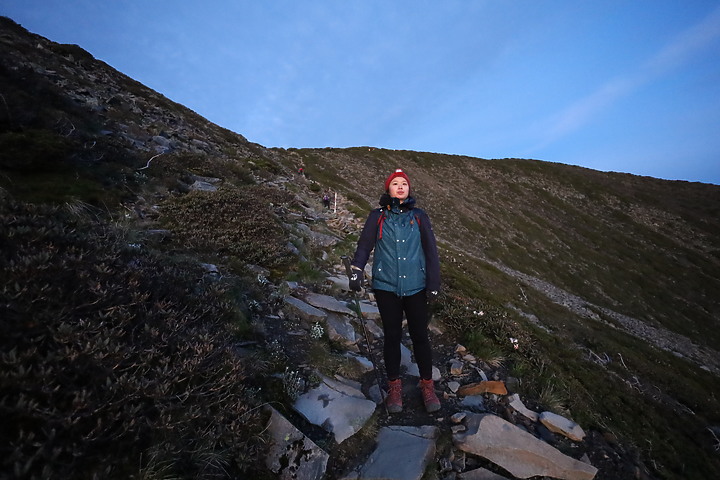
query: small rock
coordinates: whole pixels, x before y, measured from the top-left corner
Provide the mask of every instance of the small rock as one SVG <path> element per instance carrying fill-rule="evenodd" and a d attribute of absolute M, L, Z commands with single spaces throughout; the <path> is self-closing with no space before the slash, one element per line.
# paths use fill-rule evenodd
<path fill-rule="evenodd" d="M 585 436 L 584 430 L 576 423 L 564 417 L 547 411 L 540 414 L 539 421 L 548 428 L 551 432 L 559 433 L 575 441 L 582 441 Z"/>
<path fill-rule="evenodd" d="M 484 398 L 480 395 L 471 395 L 463 398 L 459 405 L 465 408 L 476 411 L 485 411 Z"/>
<path fill-rule="evenodd" d="M 466 417 L 467 416 L 467 412 L 460 412 L 453 414 L 451 417 L 451 421 L 454 423 L 459 423 L 463 421 Z"/>
<path fill-rule="evenodd" d="M 462 375 L 463 367 L 464 363 L 458 360 L 452 360 L 450 363 L 450 375 L 457 376 Z"/>
<path fill-rule="evenodd" d="M 462 396 L 477 395 L 484 393 L 491 393 L 501 395 L 507 395 L 507 390 L 503 381 L 482 381 L 461 386 L 457 393 Z"/>
<path fill-rule="evenodd" d="M 538 421 L 539 415 L 538 413 L 528 409 L 523 403 L 520 399 L 519 394 L 514 394 L 509 397 L 509 406 L 529 419 L 533 421 Z"/>

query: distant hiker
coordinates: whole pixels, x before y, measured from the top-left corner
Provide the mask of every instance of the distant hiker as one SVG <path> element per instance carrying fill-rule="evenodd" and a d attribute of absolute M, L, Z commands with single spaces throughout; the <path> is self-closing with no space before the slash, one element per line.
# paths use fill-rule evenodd
<path fill-rule="evenodd" d="M 300 176 L 304 176 L 304 169 L 303 167 L 299 167 L 298 172 L 298 173 Z"/>
<path fill-rule="evenodd" d="M 389 390 L 386 402 L 389 412 L 396 413 L 402 411 L 402 383 L 400 378 L 402 321 L 405 314 L 414 354 L 420 373 L 420 387 L 426 410 L 431 413 L 440 409 L 440 402 L 435 392 L 432 377 L 432 352 L 428 331 L 429 310 L 428 303 L 437 299 L 440 282 L 440 272 L 436 241 L 428 215 L 422 210 L 415 207 L 415 199 L 410 196 L 410 184 L 408 176 L 400 169 L 396 169 L 385 181 L 385 192 L 379 199 L 380 208 L 371 211 L 358 241 L 357 248 L 351 263 L 350 288 L 355 291 L 360 291 L 363 283 L 364 269 L 372 250 L 375 249 L 372 276 L 372 285 L 384 330 L 384 357 Z"/>
<path fill-rule="evenodd" d="M 329 209 L 330 207 L 330 196 L 326 193 L 325 193 L 322 199 L 325 209 Z"/>

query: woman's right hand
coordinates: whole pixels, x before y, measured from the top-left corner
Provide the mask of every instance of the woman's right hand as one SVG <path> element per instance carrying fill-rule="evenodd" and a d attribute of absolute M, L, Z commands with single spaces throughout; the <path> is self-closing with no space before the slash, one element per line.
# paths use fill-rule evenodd
<path fill-rule="evenodd" d="M 350 290 L 358 292 L 362 290 L 362 287 L 364 279 L 364 271 L 360 270 L 353 266 L 349 275 L 349 286 Z"/>

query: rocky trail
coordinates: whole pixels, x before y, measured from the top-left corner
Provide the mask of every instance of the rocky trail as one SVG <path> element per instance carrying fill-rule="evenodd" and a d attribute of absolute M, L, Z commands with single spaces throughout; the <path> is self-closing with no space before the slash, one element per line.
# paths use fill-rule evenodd
<path fill-rule="evenodd" d="M 261 319 L 261 328 L 269 342 L 265 347 L 281 352 L 297 370 L 289 369 L 280 378 L 287 393 L 295 401 L 287 411 L 268 406 L 271 413 L 268 427 L 272 440 L 266 460 L 267 467 L 281 479 L 407 479 L 436 478 L 444 480 L 535 478 L 590 479 L 651 478 L 644 467 L 619 444 L 597 432 L 586 432 L 571 419 L 546 411 L 533 411 L 534 401 L 522 398 L 513 391 L 518 381 L 499 368 L 489 365 L 452 339 L 433 320 L 430 327 L 434 353 L 434 379 L 442 407 L 431 415 L 424 410 L 418 386 L 419 374 L 412 358 L 410 338 L 405 331 L 402 365 L 404 410 L 398 414 L 388 414 L 383 405 L 378 383 L 378 373 L 385 388 L 382 361 L 382 329 L 371 291 L 361 292 L 359 302 L 362 320 L 354 309 L 358 299 L 351 293 L 339 258 L 321 286 L 311 287 L 294 282 L 287 282 L 282 308 L 274 315 Z M 313 341 L 326 335 L 347 363 L 346 370 L 360 373 L 354 381 L 343 375 L 325 376 L 307 357 Z M 347 212 L 333 213 L 314 213 L 341 235 L 358 225 Z M 328 233 L 315 234 L 315 242 L 328 242 Z M 313 239 L 312 227 L 304 230 Z"/>

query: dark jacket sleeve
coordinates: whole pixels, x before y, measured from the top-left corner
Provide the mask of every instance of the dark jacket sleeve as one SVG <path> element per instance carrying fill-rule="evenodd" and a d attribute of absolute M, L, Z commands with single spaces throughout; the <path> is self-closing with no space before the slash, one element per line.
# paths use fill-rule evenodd
<path fill-rule="evenodd" d="M 359 239 L 355 253 L 351 262 L 351 264 L 363 270 L 375 245 L 378 231 L 378 221 L 380 213 L 380 209 L 374 209 L 369 215 L 366 221 Z"/>
<path fill-rule="evenodd" d="M 436 240 L 429 217 L 424 211 L 419 209 L 421 239 L 426 261 L 426 289 L 429 291 L 440 291 L 440 266 Z"/>

